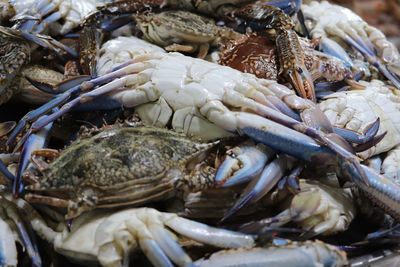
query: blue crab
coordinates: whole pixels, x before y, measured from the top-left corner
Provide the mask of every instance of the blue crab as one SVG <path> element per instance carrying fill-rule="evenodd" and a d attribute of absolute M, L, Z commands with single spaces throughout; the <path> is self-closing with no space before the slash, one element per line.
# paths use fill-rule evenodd
<path fill-rule="evenodd" d="M 330 124 L 325 121 L 315 104 L 297 96 L 289 89 L 273 81 L 259 79 L 252 75 L 243 73 L 236 70 L 199 59 L 184 56 L 178 53 L 167 53 L 158 47 L 154 47 L 142 40 L 130 38 L 131 46 L 118 51 L 124 54 L 125 49 L 131 49 L 131 59 L 98 78 L 81 84 L 72 88 L 38 109 L 26 115 L 11 135 L 13 139 L 29 119 L 33 120 L 57 106 L 68 102 L 57 111 L 34 122 L 31 129 L 25 137 L 21 139 L 22 143 L 34 132 L 76 106 L 107 94 L 108 105 L 136 107 L 141 118 L 157 126 L 164 126 L 170 121 L 172 127 L 183 132 L 201 135 L 204 131 L 210 137 L 219 137 L 239 133 L 244 134 L 275 149 L 306 161 L 324 163 L 327 159 L 335 161 L 335 156 L 338 152 L 341 165 L 343 177 L 348 177 L 367 191 L 383 190 L 381 178 L 359 163 L 359 159 L 352 153 L 346 142 L 334 134 Z M 120 39 L 116 39 L 105 45 L 111 50 L 102 51 L 107 68 L 112 68 L 115 63 L 108 53 L 116 53 L 115 42 L 125 44 Z M 395 201 L 391 195 L 384 193 L 384 197 L 376 200 L 383 205 Z M 387 209 L 394 217 L 398 217 L 397 208 L 387 207 Z M 301 116 L 306 123 L 300 121 L 299 116 L 295 111 L 301 112 Z M 327 134 L 320 130 L 321 125 L 331 134 Z M 398 185 L 391 185 L 394 191 L 399 190 Z M 255 195 L 262 189 L 261 185 L 256 191 Z M 19 189 L 18 182 L 13 188 Z M 373 188 L 368 187 L 370 183 L 374 184 Z M 122 57 L 115 57 L 116 62 Z M 100 74 L 107 70 L 99 70 Z"/>

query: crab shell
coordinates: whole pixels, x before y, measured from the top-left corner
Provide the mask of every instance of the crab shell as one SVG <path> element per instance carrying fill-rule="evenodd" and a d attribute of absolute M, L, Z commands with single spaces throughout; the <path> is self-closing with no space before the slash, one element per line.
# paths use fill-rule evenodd
<path fill-rule="evenodd" d="M 18 72 L 22 66 L 30 60 L 30 46 L 28 42 L 22 38 L 13 33 L 11 29 L 0 26 L 0 54 L 2 55 L 0 59 L 0 105 L 6 102 L 11 98 L 14 93 L 12 89 L 8 87 L 10 83 Z"/>
<path fill-rule="evenodd" d="M 219 56 L 218 63 L 222 65 L 228 66 L 246 73 L 255 74 L 258 78 L 262 78 L 274 80 L 278 80 L 278 66 L 280 63 L 277 59 L 277 49 L 276 44 L 267 37 L 256 33 L 248 33 L 238 40 L 231 41 L 223 50 Z M 350 70 L 344 66 L 344 62 L 336 58 L 315 50 L 315 47 L 318 45 L 319 39 L 308 40 L 304 38 L 299 38 L 301 46 L 304 52 L 304 62 L 307 69 L 312 75 L 313 81 L 321 77 L 329 81 L 336 80 L 343 80 L 348 78 L 352 79 L 352 74 Z"/>
<path fill-rule="evenodd" d="M 82 138 L 63 151 L 59 157 L 53 161 L 43 173 L 43 177 L 40 182 L 27 187 L 36 193 L 27 195 L 26 199 L 32 202 L 37 201 L 43 203 L 48 197 L 43 195 L 56 196 L 47 204 L 68 207 L 68 218 L 75 217 L 84 211 L 99 207 L 113 207 L 119 205 L 139 205 L 150 201 L 157 200 L 173 195 L 176 187 L 186 186 L 190 188 L 197 183 L 196 189 L 209 186 L 213 181 L 213 168 L 203 176 L 199 175 L 192 185 L 190 178 L 185 182 L 186 172 L 186 165 L 192 160 L 216 144 L 215 142 L 203 144 L 183 135 L 164 129 L 140 126 L 141 127 L 124 127 L 107 129 L 91 137 Z M 196 170 L 187 176 L 196 175 Z"/>
<path fill-rule="evenodd" d="M 146 13 L 137 15 L 136 20 L 140 29 L 143 34 L 143 39 L 164 47 L 168 51 L 172 51 L 193 52 L 198 51 L 198 57 L 203 58 L 207 55 L 208 48 L 211 46 L 216 46 L 229 40 L 238 38 L 242 35 L 235 32 L 229 28 L 222 27 L 215 25 L 214 20 L 187 11 L 177 10 L 172 10 L 159 13 Z"/>
<path fill-rule="evenodd" d="M 277 67 L 276 48 L 275 43 L 266 37 L 253 33 L 244 35 L 241 39 L 231 42 L 223 51 L 220 55 L 219 64 L 226 66 L 228 66 L 246 73 L 250 73 L 254 74 L 259 78 L 277 80 L 278 69 Z"/>

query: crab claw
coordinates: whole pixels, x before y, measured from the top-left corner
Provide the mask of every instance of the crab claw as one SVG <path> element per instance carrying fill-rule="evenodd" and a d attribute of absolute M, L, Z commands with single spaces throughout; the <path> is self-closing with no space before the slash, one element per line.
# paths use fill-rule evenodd
<path fill-rule="evenodd" d="M 287 75 L 292 85 L 300 96 L 311 100 L 316 103 L 316 98 L 315 94 L 314 87 L 311 76 L 307 70 L 304 65 L 303 67 L 298 67 L 293 71 L 288 71 Z"/>
<path fill-rule="evenodd" d="M 295 31 L 291 30 L 279 30 L 276 40 L 277 50 L 280 61 L 280 73 L 287 77 L 299 95 L 303 97 L 311 100 L 316 103 L 316 100 L 312 78 L 305 65 L 304 60 L 304 53 L 300 43 L 297 35 Z"/>
<path fill-rule="evenodd" d="M 48 134 L 51 128 L 53 123 L 51 122 L 44 127 L 37 133 L 29 136 L 27 140 L 22 149 L 18 164 L 18 167 L 16 172 L 16 176 L 13 182 L 13 194 L 16 199 L 22 189 L 21 187 L 22 175 L 23 171 L 28 167 L 30 160 L 32 152 L 35 150 L 41 149 L 44 145 Z"/>
<path fill-rule="evenodd" d="M 227 155 L 219 167 L 215 177 L 215 182 L 217 187 L 226 187 L 249 181 L 261 172 L 267 161 L 269 161 L 276 153 L 271 149 L 262 144 L 255 145 L 251 140 L 241 145 L 233 148 L 227 152 Z"/>
<path fill-rule="evenodd" d="M 221 220 L 222 222 L 229 218 L 235 213 L 241 209 L 247 207 L 248 205 L 257 201 L 268 193 L 279 181 L 283 176 L 284 172 L 286 169 L 286 158 L 284 154 L 280 154 L 277 158 L 265 167 L 262 172 L 257 178 L 252 180 L 248 185 L 241 195 L 240 199 L 236 202 L 234 206 L 227 212 Z"/>

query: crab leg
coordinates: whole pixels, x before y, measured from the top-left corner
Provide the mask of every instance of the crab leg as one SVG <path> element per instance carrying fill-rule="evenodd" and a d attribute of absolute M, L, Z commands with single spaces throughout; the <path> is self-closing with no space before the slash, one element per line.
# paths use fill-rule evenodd
<path fill-rule="evenodd" d="M 1 217 L 0 219 L 0 265 L 3 266 L 17 266 L 17 248 L 15 244 L 14 236 L 13 231 L 10 227 L 7 222 L 5 222 Z"/>
<path fill-rule="evenodd" d="M 264 248 L 258 247 L 250 249 L 220 251 L 205 258 L 202 258 L 195 262 L 196 266 L 203 267 L 207 267 L 218 266 L 222 267 L 233 266 L 279 266 L 283 267 L 302 266 L 321 266 L 325 265 L 340 266 L 346 266 L 348 263 L 346 256 L 346 254 L 335 247 L 324 243 L 320 241 L 308 241 L 304 242 L 290 242 L 289 244 L 274 246 Z M 275 239 L 281 242 L 286 240 Z"/>
<path fill-rule="evenodd" d="M 147 225 L 139 219 L 133 218 L 126 223 L 128 230 L 132 232 L 135 236 L 139 236 L 139 244 L 147 258 L 156 266 L 173 266 L 173 265 L 164 251 L 162 247 L 160 247 L 159 243 L 163 244 L 171 242 L 169 241 L 175 242 L 175 245 L 180 246 L 176 242 L 170 238 L 165 238 L 165 236 L 160 237 L 158 234 L 155 239 L 151 231 Z M 162 222 L 159 221 L 157 225 L 162 225 Z M 157 237 L 160 240 L 157 243 Z M 189 259 L 190 263 L 191 261 L 190 257 Z M 154 233 L 154 227 L 153 230 Z"/>
<path fill-rule="evenodd" d="M 61 49 L 65 51 L 71 55 L 76 58 L 78 56 L 75 50 L 72 49 L 58 41 L 49 36 L 39 35 L 32 34 L 27 32 L 21 31 L 20 34 L 25 38 L 37 44 L 42 47 L 53 50 L 57 52 L 57 48 Z"/>
<path fill-rule="evenodd" d="M 119 68 L 115 71 L 111 73 L 105 75 L 82 83 L 73 87 L 65 92 L 54 99 L 48 102 L 37 109 L 29 112 L 23 117 L 14 129 L 6 143 L 8 145 L 23 129 L 27 122 L 33 121 L 38 118 L 42 115 L 48 112 L 52 109 L 64 103 L 76 95 L 83 91 L 87 91 L 95 87 L 95 86 L 103 84 L 115 79 L 136 71 L 142 70 L 144 67 L 144 63 L 138 63 L 136 64 L 131 64 L 123 68 Z M 65 107 L 63 111 L 53 113 L 52 117 L 58 118 L 60 116 L 64 114 L 63 112 L 68 107 Z M 48 122 L 40 126 L 42 127 L 48 123 Z M 76 102 L 73 104 L 76 105 L 80 103 Z"/>
<path fill-rule="evenodd" d="M 350 36 L 346 35 L 344 40 L 350 45 L 360 52 L 367 60 L 370 63 L 379 69 L 382 73 L 384 75 L 398 88 L 396 89 L 400 89 L 400 78 L 390 72 L 386 67 L 386 66 L 382 64 L 378 58 L 372 51 L 368 51 L 365 47 L 360 45 L 353 39 Z"/>
<path fill-rule="evenodd" d="M 150 231 L 153 235 L 156 241 L 164 252 L 166 253 L 168 257 L 172 259 L 173 262 L 180 266 L 185 266 L 189 264 L 192 260 L 191 259 L 170 235 L 164 228 L 157 224 L 152 224 L 149 228 Z"/>
<path fill-rule="evenodd" d="M 304 98 L 307 98 L 315 102 L 316 100 L 312 78 L 305 65 L 304 60 L 304 55 L 299 41 L 296 33 L 292 30 L 279 30 L 276 40 L 278 50 L 278 54 L 280 59 L 281 64 L 281 68 L 280 73 L 282 73 L 288 77 L 298 94 Z"/>
<path fill-rule="evenodd" d="M 194 240 L 202 243 L 206 243 L 217 247 L 226 248 L 228 247 L 233 248 L 251 247 L 254 246 L 254 240 L 252 236 L 236 232 L 223 229 L 220 229 L 213 227 L 197 222 L 182 218 L 177 216 L 173 216 L 172 218 L 165 218 L 165 225 L 166 225 L 175 231 Z M 162 215 L 170 216 L 170 214 L 164 214 Z M 202 233 L 207 233 L 207 235 L 203 235 Z"/>
<path fill-rule="evenodd" d="M 370 186 L 367 186 L 362 182 L 358 172 L 351 166 L 347 163 L 343 163 L 345 164 L 340 164 L 340 168 L 341 174 L 345 177 L 349 177 L 352 182 L 354 182 L 361 191 L 376 204 L 381 207 L 390 215 L 396 220 L 400 220 L 400 187 L 394 180 L 386 178 L 365 165 L 361 165 L 364 171 L 367 176 Z"/>
<path fill-rule="evenodd" d="M 31 241 L 33 234 L 32 232 L 28 231 L 23 220 L 18 211 L 16 204 L 2 196 L 0 196 L 1 209 L 0 210 L 0 216 L 2 219 L 7 218 L 8 221 L 13 223 L 21 239 L 21 241 L 27 252 L 29 256 L 32 261 L 32 266 L 41 266 L 41 259 L 39 254 L 37 245 Z M 14 241 L 10 243 L 15 243 Z M 9 245 L 11 244 L 6 244 Z"/>
<path fill-rule="evenodd" d="M 322 37 L 319 44 L 321 48 L 322 51 L 338 58 L 345 62 L 345 63 L 348 68 L 352 68 L 354 64 L 353 63 L 349 56 L 346 52 L 343 47 L 338 44 L 338 43 L 327 37 Z"/>

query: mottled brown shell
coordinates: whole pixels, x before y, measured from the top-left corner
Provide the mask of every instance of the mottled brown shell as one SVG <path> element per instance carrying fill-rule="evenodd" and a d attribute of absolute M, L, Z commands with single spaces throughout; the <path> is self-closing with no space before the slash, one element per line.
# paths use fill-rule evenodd
<path fill-rule="evenodd" d="M 96 135 L 80 139 L 62 152 L 60 156 L 52 162 L 44 172 L 42 180 L 26 188 L 34 192 L 25 195 L 25 199 L 32 202 L 67 208 L 66 218 L 73 218 L 85 211 L 97 208 L 107 208 L 125 205 L 141 205 L 148 202 L 167 198 L 174 195 L 177 187 L 187 188 L 196 190 L 212 185 L 215 169 L 206 167 L 201 170 L 186 170 L 187 163 L 195 157 L 215 145 L 215 143 L 203 144 L 183 135 L 169 130 L 142 126 L 133 128 L 113 128 L 103 131 Z"/>
<path fill-rule="evenodd" d="M 158 34 L 157 44 L 165 46 L 175 43 L 187 42 L 194 43 L 201 43 L 210 42 L 216 38 L 217 34 L 217 29 L 214 20 L 186 11 L 172 10 L 170 11 L 166 11 L 159 13 L 151 13 L 141 14 L 137 16 L 137 20 L 140 27 L 143 32 L 145 37 L 151 41 L 155 41 L 153 35 Z"/>
<path fill-rule="evenodd" d="M 20 32 L 12 29 L 0 26 L 0 93 L 0 105 L 8 101 L 12 96 L 14 92 L 8 86 L 15 74 L 25 63 L 29 62 L 30 58 L 30 45 L 26 40 L 19 36 Z"/>
<path fill-rule="evenodd" d="M 275 43 L 270 40 L 265 36 L 261 36 L 255 33 L 245 35 L 239 40 L 231 42 L 223 51 L 220 55 L 219 64 L 231 67 L 240 71 L 253 74 L 260 78 L 276 80 L 277 78 L 277 60 Z"/>
<path fill-rule="evenodd" d="M 163 176 L 172 168 L 176 167 L 182 171 L 188 161 L 209 148 L 213 144 L 203 144 L 181 134 L 165 129 L 140 126 L 142 127 L 124 127 L 105 130 L 94 136 L 79 140 L 62 152 L 58 158 L 54 160 L 43 174 L 40 188 L 45 189 L 75 188 L 83 184 L 91 184 L 104 189 L 126 183 L 130 181 L 142 179 L 150 179 Z"/>

